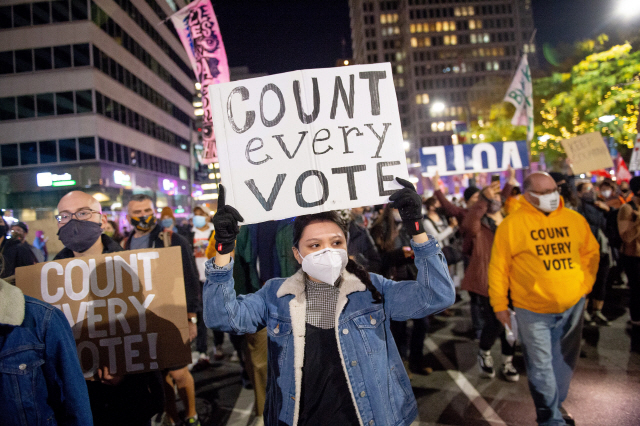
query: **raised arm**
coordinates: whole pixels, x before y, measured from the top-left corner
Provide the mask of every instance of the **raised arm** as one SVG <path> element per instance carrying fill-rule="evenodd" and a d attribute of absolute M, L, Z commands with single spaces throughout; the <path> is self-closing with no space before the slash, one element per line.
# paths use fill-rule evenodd
<path fill-rule="evenodd" d="M 439 175 L 436 171 L 436 173 L 431 180 L 432 185 L 434 189 L 434 196 L 437 198 L 445 212 L 446 216 L 455 216 L 460 223 L 462 222 L 467 211 L 463 208 L 457 206 L 450 202 L 442 192 L 439 188 L 438 181 L 439 183 Z"/>

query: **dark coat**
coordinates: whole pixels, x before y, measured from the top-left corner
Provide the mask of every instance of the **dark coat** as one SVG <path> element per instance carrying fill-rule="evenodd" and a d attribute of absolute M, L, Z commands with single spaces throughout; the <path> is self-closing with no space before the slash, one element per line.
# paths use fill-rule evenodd
<path fill-rule="evenodd" d="M 355 221 L 351 221 L 349 225 L 348 234 L 349 234 L 348 243 L 348 252 L 349 256 L 353 256 L 356 262 L 363 266 L 368 272 L 375 273 L 380 273 L 382 268 L 382 261 L 375 244 L 367 228 L 366 228 L 355 223 Z"/>
<path fill-rule="evenodd" d="M 9 239 L 5 238 L 0 246 L 0 251 L 2 258 L 2 266 L 0 272 L 0 278 L 6 278 L 15 275 L 15 269 L 18 267 L 33 265 L 37 263 L 37 259 L 27 244 L 23 243 L 16 239 Z"/>

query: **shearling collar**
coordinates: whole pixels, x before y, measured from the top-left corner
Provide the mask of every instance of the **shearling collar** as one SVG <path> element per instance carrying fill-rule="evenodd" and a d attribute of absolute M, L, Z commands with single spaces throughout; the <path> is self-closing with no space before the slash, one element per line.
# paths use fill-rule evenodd
<path fill-rule="evenodd" d="M 278 298 L 282 297 L 289 294 L 293 295 L 296 299 L 301 297 L 304 293 L 305 287 L 304 272 L 300 268 L 295 274 L 285 280 L 278 290 L 276 294 Z M 350 273 L 345 270 L 342 275 L 343 280 L 340 285 L 341 291 L 341 295 L 347 295 L 359 291 L 366 291 L 366 286 L 355 275 Z"/>
<path fill-rule="evenodd" d="M 0 279 L 0 324 L 3 324 L 13 326 L 20 326 L 24 320 L 25 314 L 25 299 L 21 290 L 14 286 Z"/>

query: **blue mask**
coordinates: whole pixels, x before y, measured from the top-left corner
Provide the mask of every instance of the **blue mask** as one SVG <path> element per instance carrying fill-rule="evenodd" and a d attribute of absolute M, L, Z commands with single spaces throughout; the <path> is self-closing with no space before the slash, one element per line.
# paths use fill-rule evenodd
<path fill-rule="evenodd" d="M 193 217 L 193 223 L 194 227 L 199 228 L 201 228 L 205 226 L 207 222 L 207 218 L 203 216 L 199 216 L 197 215 Z"/>
<path fill-rule="evenodd" d="M 161 226 L 164 228 L 173 228 L 174 224 L 173 219 L 167 218 L 161 220 Z"/>

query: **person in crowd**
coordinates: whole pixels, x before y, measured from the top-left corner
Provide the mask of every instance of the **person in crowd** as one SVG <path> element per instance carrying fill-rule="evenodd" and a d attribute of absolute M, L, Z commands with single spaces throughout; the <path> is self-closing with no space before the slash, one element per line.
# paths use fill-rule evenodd
<path fill-rule="evenodd" d="M 366 225 L 366 219 L 364 215 L 364 208 L 360 207 L 351 209 L 350 216 L 350 220 L 348 220 L 348 233 L 349 237 L 348 246 L 348 251 L 353 259 L 368 271 L 374 273 L 380 273 L 382 266 L 382 259 Z"/>
<path fill-rule="evenodd" d="M 48 252 L 47 247 L 48 237 L 44 237 L 44 231 L 40 230 L 36 230 L 33 246 L 37 249 L 41 251 L 43 257 L 43 261 L 48 261 Z"/>
<path fill-rule="evenodd" d="M 123 247 L 127 250 L 144 249 L 154 247 L 180 247 L 184 278 L 189 332 L 189 336 L 192 341 L 197 337 L 197 312 L 201 309 L 200 302 L 199 280 L 191 247 L 188 241 L 177 233 L 164 232 L 162 225 L 156 223 L 154 204 L 152 198 L 145 194 L 136 194 L 130 200 L 127 207 L 128 211 L 127 218 L 134 230 L 123 240 Z M 171 369 L 165 375 L 165 395 L 166 399 L 165 410 L 171 422 L 178 423 L 179 419 L 174 392 L 174 383 L 178 389 L 178 393 L 185 406 L 186 425 L 200 425 L 196 412 L 195 401 L 195 386 L 193 378 L 187 366 Z"/>
<path fill-rule="evenodd" d="M 124 237 L 121 233 L 120 234 L 119 228 L 116 222 L 112 220 L 108 220 L 104 230 L 104 233 L 114 241 L 119 244 L 120 244 Z"/>
<path fill-rule="evenodd" d="M 458 227 L 458 223 L 456 216 L 452 216 L 449 220 L 444 216 L 440 214 L 441 205 L 439 201 L 436 197 L 429 197 L 424 203 L 426 210 L 427 211 L 423 222 L 424 228 L 428 235 L 431 235 L 439 241 L 443 247 L 447 246 L 450 238 L 454 235 Z"/>
<path fill-rule="evenodd" d="M 508 215 L 516 211 L 520 206 L 522 196 L 521 194 L 521 190 L 519 186 L 513 186 L 512 190 L 510 195 L 505 202 L 504 207 L 505 215 Z"/>
<path fill-rule="evenodd" d="M 624 199 L 617 193 L 616 194 L 615 185 L 611 180 L 607 179 L 603 179 L 600 183 L 598 188 L 599 190 L 598 199 L 604 202 L 610 207 L 614 209 L 619 209 L 621 205 L 625 203 Z"/>
<path fill-rule="evenodd" d="M 602 313 L 606 291 L 607 280 L 611 266 L 613 262 L 611 249 L 609 245 L 609 240 L 605 234 L 607 225 L 607 216 L 612 209 L 603 201 L 598 199 L 591 182 L 581 182 L 576 186 L 578 195 L 580 199 L 580 203 L 577 210 L 587 221 L 593 234 L 600 246 L 600 258 L 597 275 L 591 292 L 588 297 L 590 304 L 584 312 L 585 322 L 590 325 L 601 325 L 606 326 L 610 325 L 609 321 Z"/>
<path fill-rule="evenodd" d="M 417 405 L 390 330 L 390 319 L 406 320 L 412 317 L 420 318 L 444 309 L 454 302 L 454 288 L 437 241 L 429 238 L 422 228 L 421 200 L 410 182 L 397 179 L 405 188 L 391 195 L 390 200 L 398 208 L 406 230 L 411 234 L 416 266 L 419 270 L 417 280 L 397 282 L 367 272 L 348 257 L 345 225 L 335 211 L 297 217 L 295 221 L 292 252 L 303 269 L 287 279 L 272 279 L 254 294 L 236 298 L 234 290 L 233 263 L 229 254 L 233 249 L 241 216 L 234 208 L 224 204 L 224 190 L 221 186 L 218 211 L 214 217 L 218 254 L 214 261 L 207 261 L 207 281 L 204 288 L 205 320 L 208 326 L 236 333 L 253 333 L 266 326 L 269 343 L 269 383 L 264 417 L 266 425 L 286 425 L 309 424 L 335 425 L 380 424 L 409 425 L 417 415 Z"/>
<path fill-rule="evenodd" d="M 14 277 L 16 267 L 29 266 L 37 263 L 37 259 L 29 246 L 25 244 L 16 238 L 7 238 L 9 227 L 2 216 L 0 223 L 0 277 L 13 284 L 15 279 Z"/>
<path fill-rule="evenodd" d="M 291 250 L 293 238 L 293 222 L 290 218 L 277 221 L 269 221 L 257 224 L 243 225 L 240 229 L 236 239 L 233 269 L 234 288 L 238 296 L 253 294 L 260 290 L 269 279 L 280 277 L 288 277 L 293 275 L 300 267 Z M 254 389 L 255 399 L 254 409 L 257 417 L 262 418 L 264 411 L 267 388 L 268 367 L 267 358 L 268 338 L 266 328 L 253 333 L 248 333 L 241 336 L 230 334 L 232 342 L 244 364 Z M 215 240 L 210 245 L 215 246 Z"/>
<path fill-rule="evenodd" d="M 460 288 L 468 291 L 471 298 L 471 304 L 476 306 L 482 317 L 482 326 L 479 336 L 479 344 L 478 361 L 481 377 L 490 378 L 495 377 L 495 369 L 491 349 L 498 337 L 501 341 L 502 361 L 501 373 L 506 380 L 514 382 L 519 380 L 519 374 L 513 364 L 514 347 L 507 341 L 504 327 L 496 317 L 490 304 L 488 290 L 488 271 L 493 241 L 496 230 L 503 220 L 502 209 L 503 201 L 500 191 L 500 181 L 495 181 L 478 193 L 478 199 L 469 209 L 461 227 L 461 232 L 463 236 L 463 251 L 468 255 L 470 260 Z M 513 187 L 517 184 L 514 172 L 503 190 L 503 194 L 510 194 Z"/>
<path fill-rule="evenodd" d="M 626 203 L 630 202 L 633 198 L 634 194 L 633 193 L 630 189 L 630 181 L 628 180 L 620 180 L 619 182 L 618 189 L 619 193 L 622 198 L 621 202 L 623 200 L 625 204 Z"/>
<path fill-rule="evenodd" d="M 89 394 L 94 425 L 103 426 L 121 425 L 134 426 L 147 426 L 151 417 L 163 410 L 164 398 L 161 376 L 156 372 L 119 375 L 111 375 L 107 366 L 99 366 L 96 377 L 86 382 Z M 54 260 L 118 252 L 123 250 L 120 246 L 103 232 L 107 224 L 106 216 L 102 214 L 100 203 L 90 195 L 80 191 L 72 191 L 63 196 L 57 206 L 59 213 L 56 217 L 58 228 L 58 236 L 64 247 L 56 256 Z"/>
<path fill-rule="evenodd" d="M 68 322 L 62 311 L 46 303 L 24 295 L 20 289 L 0 279 L 0 361 L 0 394 L 0 425 L 12 426 L 55 424 L 73 426 L 89 426 L 93 424 L 88 392 L 77 355 L 75 341 Z M 19 370 L 25 374 L 16 374 Z"/>
<path fill-rule="evenodd" d="M 463 196 L 466 206 L 466 208 L 456 205 L 448 200 L 440 188 L 438 183 L 440 179 L 439 173 L 436 171 L 431 181 L 434 188 L 434 192 L 433 196 L 437 199 L 443 209 L 446 216 L 449 217 L 455 217 L 458 223 L 462 223 L 466 214 L 468 208 L 470 208 L 478 199 L 479 188 L 472 186 L 465 189 Z"/>
<path fill-rule="evenodd" d="M 23 222 L 17 222 L 11 226 L 11 237 L 16 239 L 27 246 L 33 253 L 35 258 L 38 263 L 44 262 L 44 256 L 41 250 L 28 243 L 27 239 L 29 228 L 27 224 Z"/>
<path fill-rule="evenodd" d="M 629 188 L 634 197 L 620 208 L 617 219 L 619 232 L 622 239 L 622 245 L 620 251 L 622 263 L 627 276 L 630 289 L 630 297 L 629 301 L 631 321 L 632 326 L 635 331 L 640 331 L 640 220 L 638 219 L 640 202 L 640 177 L 636 176 L 631 179 L 629 183 Z"/>
<path fill-rule="evenodd" d="M 549 176 L 551 176 L 556 183 L 558 191 L 564 202 L 564 207 L 569 209 L 576 210 L 579 204 L 579 200 L 575 186 L 575 180 L 573 176 L 568 176 L 563 173 L 559 172 L 548 172 Z"/>
<path fill-rule="evenodd" d="M 376 219 L 371 229 L 371 234 L 382 258 L 382 267 L 381 276 L 391 280 L 413 280 L 417 278 L 418 270 L 415 266 L 414 253 L 411 244 L 412 237 L 410 231 L 405 228 L 400 212 L 390 203 L 385 206 L 382 214 Z M 413 327 L 409 340 L 406 321 L 392 320 L 390 324 L 390 328 L 398 348 L 401 357 L 405 363 L 405 368 L 410 372 L 426 375 L 432 373 L 432 368 L 425 365 L 423 353 L 423 345 L 429 326 L 428 317 L 413 319 Z M 422 217 L 422 205 L 421 208 L 421 225 L 423 228 Z"/>
<path fill-rule="evenodd" d="M 164 231 L 178 232 L 178 228 L 176 224 L 176 221 L 173 210 L 171 207 L 166 206 L 162 208 L 160 215 L 160 224 Z"/>
<path fill-rule="evenodd" d="M 529 386 L 533 399 L 539 425 L 561 425 L 573 418 L 561 407 L 567 396 L 570 382 L 580 352 L 585 296 L 591 291 L 596 275 L 599 262 L 599 246 L 587 222 L 580 214 L 565 207 L 554 178 L 543 172 L 536 172 L 526 178 L 523 185 L 524 194 L 521 208 L 504 219 L 496 231 L 489 269 L 489 295 L 491 304 L 499 321 L 511 328 L 511 316 L 508 309 L 510 298 L 513 305 L 524 356 Z"/>

